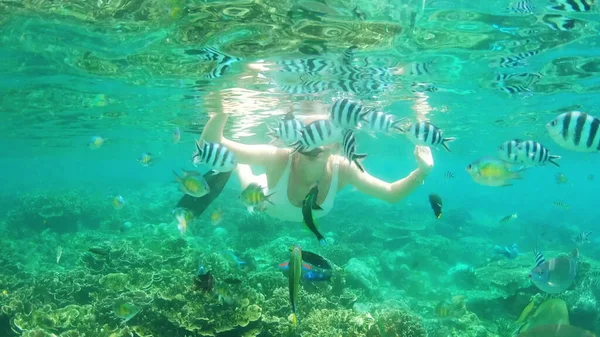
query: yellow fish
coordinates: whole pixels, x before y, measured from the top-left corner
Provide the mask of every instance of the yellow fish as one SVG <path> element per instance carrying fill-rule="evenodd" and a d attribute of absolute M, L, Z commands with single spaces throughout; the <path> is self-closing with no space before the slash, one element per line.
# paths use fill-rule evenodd
<path fill-rule="evenodd" d="M 112 203 L 114 208 L 118 210 L 123 208 L 125 203 L 125 201 L 123 197 L 119 195 L 114 197 Z"/>
<path fill-rule="evenodd" d="M 560 207 L 566 210 L 570 209 L 569 208 L 569 206 L 560 201 L 554 201 L 553 204 L 558 207 Z"/>
<path fill-rule="evenodd" d="M 266 207 L 265 202 L 273 203 L 268 198 L 273 194 L 267 195 L 264 194 L 263 189 L 259 184 L 255 183 L 251 183 L 242 192 L 239 197 L 244 204 L 247 208 L 250 213 L 253 214 L 255 207 L 262 212 Z"/>
<path fill-rule="evenodd" d="M 508 186 L 512 185 L 511 180 L 516 179 L 522 179 L 518 172 L 524 169 L 520 168 L 517 170 L 512 170 L 507 163 L 499 159 L 491 157 L 483 157 L 466 166 L 466 170 L 475 182 L 482 185 L 491 186 Z"/>
<path fill-rule="evenodd" d="M 216 226 L 220 224 L 223 220 L 223 213 L 221 209 L 217 209 L 211 214 L 210 219 L 213 226 Z"/>
<path fill-rule="evenodd" d="M 153 157 L 151 153 L 142 153 L 138 159 L 136 160 L 142 165 L 147 167 L 152 165 L 153 163 Z"/>
<path fill-rule="evenodd" d="M 525 322 L 525 321 L 535 308 L 535 302 L 533 299 L 523 310 L 519 317 L 518 318 L 515 323 L 520 324 Z"/>
<path fill-rule="evenodd" d="M 198 172 L 192 171 L 184 171 L 183 177 L 179 176 L 175 171 L 172 172 L 176 175 L 176 180 L 179 184 L 179 188 L 182 192 L 194 197 L 198 198 L 204 196 L 210 192 L 210 188 L 207 182 Z"/>
<path fill-rule="evenodd" d="M 89 141 L 88 143 L 88 147 L 91 149 L 97 149 L 101 147 L 107 139 L 103 138 L 100 136 L 92 136 Z"/>

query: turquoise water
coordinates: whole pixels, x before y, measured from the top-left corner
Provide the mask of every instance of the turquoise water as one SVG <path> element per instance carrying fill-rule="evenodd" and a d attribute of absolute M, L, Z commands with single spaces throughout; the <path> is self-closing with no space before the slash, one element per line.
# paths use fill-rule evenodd
<path fill-rule="evenodd" d="M 596 194 L 600 161 L 597 153 L 574 152 L 559 146 L 549 137 L 544 126 L 561 112 L 580 110 L 599 117 L 598 6 L 593 4 L 588 11 L 560 10 L 568 2 L 374 1 L 107 1 L 29 1 L 0 3 L 0 89 L 0 157 L 3 176 L 0 198 L 2 242 L 0 249 L 0 336 L 423 336 L 512 336 L 521 325 L 514 322 L 533 297 L 536 307 L 546 298 L 561 298 L 567 305 L 571 325 L 600 334 L 598 242 Z M 330 243 L 320 248 L 312 234 L 300 224 L 249 214 L 239 200 L 239 182 L 233 177 L 220 197 L 180 235 L 171 213 L 181 196 L 171 171 L 190 168 L 194 144 L 210 115 L 218 111 L 217 94 L 224 98 L 223 111 L 231 114 L 224 136 L 248 144 L 268 143 L 266 124 L 275 125 L 282 114 L 308 100 L 330 105 L 342 96 L 408 121 L 427 119 L 457 141 L 450 143 L 451 151 L 432 148 L 435 165 L 422 187 L 394 205 L 363 195 L 350 186 L 338 193 L 333 210 L 317 222 Z M 475 183 L 464 168 L 479 157 L 494 156 L 501 142 L 515 138 L 537 140 L 560 158 L 560 168 L 550 164 L 528 169 L 512 187 L 489 187 Z M 358 152 L 369 154 L 362 164 L 370 174 L 388 182 L 402 178 L 416 168 L 412 144 L 401 134 L 375 136 L 357 131 Z M 295 329 L 289 322 L 288 280 L 276 265 L 288 259 L 291 244 L 320 254 L 334 263 L 334 281 L 302 283 L 299 323 Z M 581 258 L 575 284 L 559 295 L 548 295 L 531 284 L 526 276 L 535 263 L 536 246 L 549 259 L 578 247 Z M 324 76 L 281 66 L 284 61 L 316 59 L 339 65 L 348 47 L 357 46 L 350 64 L 369 73 L 358 80 L 332 69 Z M 242 281 L 207 295 L 193 286 L 199 263 L 212 271 L 218 281 L 231 277 Z M 224 72 L 216 72 L 223 63 L 203 59 L 198 50 L 207 46 L 235 59 Z M 455 296 L 464 296 L 465 310 L 446 315 L 435 309 Z M 227 261 L 226 248 L 257 262 L 255 268 L 239 268 Z M 121 300 L 142 310 L 124 323 L 113 306 Z M 513 261 L 494 253 L 494 245 L 507 246 L 517 243 L 521 254 Z M 443 199 L 443 216 L 436 220 L 427 199 L 432 192 Z M 503 67 L 500 59 L 534 51 L 513 67 Z M 135 160 L 146 151 L 154 156 L 154 164 L 146 168 Z M 313 93 L 298 85 L 316 81 L 329 89 Z M 581 231 L 591 231 L 590 243 L 576 244 L 572 239 Z M 93 135 L 108 139 L 99 149 L 90 149 L 87 144 Z M 382 90 L 346 90 L 347 84 L 384 86 Z M 414 83 L 435 86 L 436 91 L 412 91 Z M 496 79 L 503 74 L 530 74 L 505 80 L 503 85 Z M 112 206 L 117 194 L 126 200 L 122 210 Z M 571 24 L 560 29 L 547 23 L 560 19 Z M 171 133 L 179 127 L 182 139 L 174 143 Z M 522 4 L 532 8 L 531 13 L 515 12 Z M 519 217 L 505 223 L 499 220 L 516 212 Z M 107 250 L 106 255 L 89 252 L 94 246 Z M 554 176 L 562 172 L 568 181 L 559 183 Z M 523 92 L 505 92 L 510 87 L 521 86 Z M 379 76 L 384 69 L 403 73 Z M 546 331 L 525 336 L 555 336 Z M 554 316 L 546 324 L 560 324 Z"/>

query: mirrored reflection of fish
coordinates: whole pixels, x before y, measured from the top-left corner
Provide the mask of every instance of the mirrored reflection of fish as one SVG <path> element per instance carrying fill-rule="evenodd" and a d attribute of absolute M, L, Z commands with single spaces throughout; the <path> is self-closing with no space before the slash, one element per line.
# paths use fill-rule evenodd
<path fill-rule="evenodd" d="M 546 260 L 541 252 L 535 251 L 536 257 L 536 266 L 529 272 L 529 278 L 533 284 L 541 290 L 547 293 L 554 294 L 560 293 L 568 289 L 573 283 L 578 271 L 579 250 L 574 249 L 569 257 L 559 257 L 548 260 Z"/>
<path fill-rule="evenodd" d="M 591 7 L 594 2 L 591 0 L 553 0 L 551 5 L 547 7 L 550 9 L 563 11 L 570 12 L 586 12 L 591 10 Z"/>
<path fill-rule="evenodd" d="M 554 201 L 553 204 L 554 205 L 556 206 L 564 209 L 567 210 L 569 209 L 569 206 L 560 201 Z"/>
<path fill-rule="evenodd" d="M 175 144 L 179 142 L 181 138 L 181 133 L 179 127 L 177 127 L 173 130 L 172 135 L 172 140 Z"/>
<path fill-rule="evenodd" d="M 101 147 L 105 142 L 108 139 L 103 138 L 100 136 L 92 136 L 89 141 L 88 143 L 88 147 L 91 149 L 97 149 Z"/>
<path fill-rule="evenodd" d="M 555 180 L 557 184 L 566 184 L 568 181 L 569 180 L 567 176 L 560 172 L 555 174 Z"/>
<path fill-rule="evenodd" d="M 484 157 L 479 159 L 468 165 L 466 169 L 474 181 L 479 184 L 489 186 L 511 186 L 514 179 L 522 179 L 519 173 L 524 168 L 513 168 L 507 163 L 499 159 L 488 157 Z"/>
<path fill-rule="evenodd" d="M 118 195 L 114 197 L 112 201 L 113 208 L 119 210 L 123 208 L 125 204 L 125 200 L 124 199 L 121 195 Z"/>
<path fill-rule="evenodd" d="M 592 233 L 593 232 L 580 231 L 576 236 L 574 239 L 574 241 L 578 244 L 590 243 L 590 237 Z"/>
<path fill-rule="evenodd" d="M 318 194 L 318 182 L 309 192 L 303 201 L 302 208 L 302 212 L 304 224 L 306 225 L 317 238 L 320 244 L 323 245 L 327 243 L 324 237 L 317 228 L 312 212 L 314 208 L 318 210 L 323 210 L 316 202 Z"/>
<path fill-rule="evenodd" d="M 532 14 L 535 8 L 531 2 L 532 1 L 526 0 L 522 0 L 515 2 L 512 6 L 508 7 L 508 11 L 513 13 L 526 14 Z"/>
<path fill-rule="evenodd" d="M 177 183 L 179 183 L 178 187 L 180 191 L 193 197 L 199 198 L 209 193 L 210 192 L 210 188 L 207 182 L 199 172 L 193 171 L 189 171 L 183 170 L 184 173 L 183 176 L 178 176 L 177 172 L 173 171 Z"/>
<path fill-rule="evenodd" d="M 430 194 L 429 197 L 429 202 L 434 213 L 437 219 L 440 219 L 442 215 L 442 200 L 440 196 L 436 194 Z"/>
<path fill-rule="evenodd" d="M 558 31 L 569 31 L 575 27 L 575 20 L 562 15 L 554 14 L 547 14 L 542 17 L 542 22 L 553 30 Z"/>
<path fill-rule="evenodd" d="M 193 215 L 190 210 L 187 209 L 182 207 L 178 207 L 178 208 L 173 209 L 172 214 L 175 218 L 178 224 L 178 229 L 182 235 L 186 233 L 189 221 L 193 220 Z"/>
<path fill-rule="evenodd" d="M 502 255 L 509 259 L 514 259 L 519 255 L 519 251 L 518 246 L 515 242 L 511 247 L 506 246 L 502 247 L 498 245 L 496 245 L 494 249 L 496 254 Z"/>
<path fill-rule="evenodd" d="M 455 178 L 455 173 L 450 171 L 446 171 L 444 175 L 444 176 L 446 179 L 450 179 Z"/>
<path fill-rule="evenodd" d="M 143 166 L 148 167 L 153 165 L 153 156 L 151 153 L 145 152 L 146 153 L 142 153 L 137 159 L 138 163 L 139 163 Z"/>
<path fill-rule="evenodd" d="M 459 317 L 463 315 L 466 311 L 465 296 L 459 295 L 453 297 L 449 300 L 443 300 L 437 304 L 435 310 L 437 317 L 442 318 Z"/>
<path fill-rule="evenodd" d="M 118 299 L 113 306 L 113 311 L 116 317 L 122 320 L 122 324 L 130 320 L 140 312 L 140 308 L 136 306 L 121 299 Z"/>
<path fill-rule="evenodd" d="M 517 218 L 519 214 L 515 213 L 514 214 L 508 215 L 504 217 L 500 220 L 501 223 L 505 223 Z"/>
<path fill-rule="evenodd" d="M 298 296 L 300 288 L 300 281 L 302 277 L 302 249 L 298 246 L 294 246 L 291 250 L 291 256 L 290 254 L 288 277 L 289 283 L 288 285 L 290 298 L 290 302 L 292 307 L 292 324 L 296 325 L 298 321 L 297 316 L 297 312 Z"/>

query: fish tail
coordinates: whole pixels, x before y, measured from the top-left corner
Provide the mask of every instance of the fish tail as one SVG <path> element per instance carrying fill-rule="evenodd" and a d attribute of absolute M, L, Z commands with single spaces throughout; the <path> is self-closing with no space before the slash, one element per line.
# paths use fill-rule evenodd
<path fill-rule="evenodd" d="M 443 138 L 441 144 L 448 152 L 451 152 L 449 148 L 447 143 L 450 142 L 454 141 L 457 139 L 454 137 L 446 137 L 448 138 Z"/>
<path fill-rule="evenodd" d="M 403 120 L 405 118 L 402 118 L 392 122 L 391 124 L 391 128 L 398 130 L 401 133 L 405 133 L 405 130 L 398 126 L 397 124 Z"/>
<path fill-rule="evenodd" d="M 354 162 L 361 172 L 365 172 L 361 162 L 359 161 L 367 157 L 367 154 L 355 154 L 352 159 L 353 163 Z"/>
<path fill-rule="evenodd" d="M 550 155 L 548 161 L 553 164 L 557 166 L 557 167 L 561 167 L 560 166 L 555 160 L 557 160 L 561 158 L 561 156 L 555 155 Z"/>
<path fill-rule="evenodd" d="M 289 154 L 293 154 L 297 152 L 302 149 L 302 145 L 300 141 L 297 141 L 289 145 L 295 149 Z"/>
<path fill-rule="evenodd" d="M 182 178 L 178 175 L 176 171 L 173 170 L 173 172 L 176 178 L 175 177 L 176 181 L 177 182 L 181 182 Z"/>
<path fill-rule="evenodd" d="M 276 131 L 272 126 L 268 125 L 267 126 L 268 130 L 269 130 L 267 134 L 268 137 L 272 139 L 271 140 L 269 143 L 269 145 L 270 145 L 278 140 L 279 138 L 276 133 Z"/>
<path fill-rule="evenodd" d="M 272 192 L 274 193 L 270 193 L 270 194 L 265 196 L 265 200 L 271 204 L 272 205 L 274 205 L 274 203 L 269 199 L 272 195 L 276 193 L 277 192 Z"/>

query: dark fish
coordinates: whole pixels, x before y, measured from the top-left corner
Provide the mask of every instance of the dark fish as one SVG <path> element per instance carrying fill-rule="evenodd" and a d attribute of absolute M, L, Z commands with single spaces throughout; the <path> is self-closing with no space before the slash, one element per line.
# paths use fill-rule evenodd
<path fill-rule="evenodd" d="M 108 256 L 111 250 L 110 248 L 100 247 L 91 247 L 87 250 L 90 252 L 97 255 L 104 256 Z"/>
<path fill-rule="evenodd" d="M 205 292 L 212 292 L 213 288 L 215 284 L 215 280 L 211 272 L 209 271 L 208 271 L 203 274 L 198 274 L 194 277 L 193 281 L 195 286 L 197 290 L 201 290 Z"/>
<path fill-rule="evenodd" d="M 596 337 L 596 335 L 591 332 L 582 329 L 577 327 L 565 324 L 555 324 L 551 325 L 539 325 L 532 328 L 523 333 L 520 334 L 516 337 Z"/>
<path fill-rule="evenodd" d="M 442 201 L 441 197 L 436 194 L 430 194 L 429 197 L 429 201 L 432 208 L 437 219 L 440 219 L 442 215 Z"/>
<path fill-rule="evenodd" d="M 312 122 L 301 131 L 301 136 L 300 140 L 290 145 L 295 148 L 293 152 L 302 151 L 306 152 L 318 147 L 336 143 L 342 138 L 342 129 L 338 127 L 331 121 L 327 119 L 320 119 Z"/>
<path fill-rule="evenodd" d="M 368 112 L 361 104 L 349 100 L 344 98 L 338 100 L 331 106 L 330 111 L 330 119 L 337 125 L 343 128 L 354 128 L 358 126 L 359 122 L 365 118 Z"/>
<path fill-rule="evenodd" d="M 319 268 L 326 269 L 332 269 L 332 267 L 328 261 L 326 259 L 319 255 L 315 253 L 313 253 L 309 251 L 303 250 L 302 255 L 302 260 L 310 264 Z"/>
<path fill-rule="evenodd" d="M 354 15 L 361 20 L 366 20 L 366 16 L 363 12 L 358 9 L 358 6 L 355 6 L 355 8 L 353 10 Z"/>
<path fill-rule="evenodd" d="M 505 223 L 513 219 L 515 219 L 519 216 L 518 215 L 517 213 L 513 213 L 515 214 L 508 215 L 504 217 L 500 220 L 501 223 Z"/>
<path fill-rule="evenodd" d="M 228 284 L 233 285 L 241 284 L 243 282 L 239 279 L 233 278 L 226 278 L 222 281 Z"/>
<path fill-rule="evenodd" d="M 319 241 L 320 245 L 327 244 L 325 239 L 316 227 L 312 213 L 313 208 L 316 206 L 318 210 L 322 210 L 322 208 L 316 204 L 317 197 L 318 193 L 318 182 L 309 192 L 305 198 L 303 202 L 302 209 L 303 220 L 305 224 L 315 235 Z"/>
<path fill-rule="evenodd" d="M 444 176 L 446 177 L 444 178 L 450 179 L 455 178 L 455 173 L 450 171 L 446 171 Z"/>

